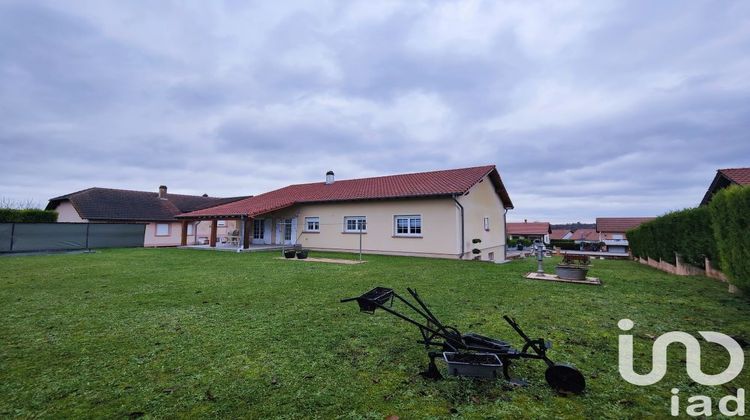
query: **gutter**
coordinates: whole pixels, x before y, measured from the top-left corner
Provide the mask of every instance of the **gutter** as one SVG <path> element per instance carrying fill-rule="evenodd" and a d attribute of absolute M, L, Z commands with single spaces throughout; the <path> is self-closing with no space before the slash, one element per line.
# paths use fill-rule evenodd
<path fill-rule="evenodd" d="M 460 245 L 461 252 L 458 259 L 463 259 L 465 251 L 465 233 L 464 208 L 456 198 L 457 196 L 453 194 L 452 198 L 455 203 L 458 207 L 460 211 L 461 225 L 461 247 Z"/>

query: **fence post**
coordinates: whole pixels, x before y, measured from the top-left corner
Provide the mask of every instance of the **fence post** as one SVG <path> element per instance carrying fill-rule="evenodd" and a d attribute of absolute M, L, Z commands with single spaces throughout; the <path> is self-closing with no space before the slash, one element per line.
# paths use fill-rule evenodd
<path fill-rule="evenodd" d="M 90 223 L 87 223 L 86 228 L 86 235 L 85 246 L 87 251 L 90 251 L 89 246 L 89 233 Z"/>
<path fill-rule="evenodd" d="M 11 226 L 10 245 L 9 252 L 13 250 L 14 240 L 15 223 L 12 223 Z"/>

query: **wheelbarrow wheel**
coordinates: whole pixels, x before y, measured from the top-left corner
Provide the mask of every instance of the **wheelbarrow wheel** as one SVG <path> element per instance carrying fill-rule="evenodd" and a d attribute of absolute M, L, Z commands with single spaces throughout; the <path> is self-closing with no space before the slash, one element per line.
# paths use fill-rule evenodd
<path fill-rule="evenodd" d="M 549 385 L 559 393 L 568 394 L 579 394 L 583 392 L 585 388 L 585 379 L 581 372 L 572 366 L 563 364 L 556 364 L 547 368 L 545 373 L 545 377 Z"/>

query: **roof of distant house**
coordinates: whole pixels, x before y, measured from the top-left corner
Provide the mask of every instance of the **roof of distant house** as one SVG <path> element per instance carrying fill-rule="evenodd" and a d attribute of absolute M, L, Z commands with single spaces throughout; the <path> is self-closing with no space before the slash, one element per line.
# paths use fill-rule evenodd
<path fill-rule="evenodd" d="M 579 241 L 599 241 L 599 235 L 596 229 L 582 228 L 574 231 L 572 237 L 568 239 Z"/>
<path fill-rule="evenodd" d="M 182 214 L 178 217 L 201 217 L 244 216 L 253 217 L 297 204 L 392 199 L 446 197 L 462 195 L 488 175 L 505 208 L 514 208 L 510 198 L 494 165 L 476 167 L 376 177 L 335 181 L 331 183 L 322 182 L 292 185 L 232 203 Z"/>
<path fill-rule="evenodd" d="M 550 239 L 558 240 L 562 239 L 567 235 L 572 233 L 569 229 L 551 229 Z"/>
<path fill-rule="evenodd" d="M 596 232 L 624 233 L 631 229 L 640 226 L 641 224 L 655 219 L 655 217 L 604 217 L 596 219 Z"/>
<path fill-rule="evenodd" d="M 702 200 L 700 205 L 704 205 L 711 201 L 711 199 L 716 192 L 731 185 L 750 185 L 750 168 L 729 168 L 725 169 L 719 169 L 716 174 Z"/>
<path fill-rule="evenodd" d="M 548 234 L 552 232 L 549 222 L 520 222 L 516 223 L 512 222 L 506 223 L 507 234 L 512 235 L 543 235 Z"/>
<path fill-rule="evenodd" d="M 186 212 L 198 210 L 247 198 L 248 196 L 225 198 L 176 194 L 166 194 L 162 200 L 157 192 L 151 192 L 94 187 L 50 199 L 46 209 L 55 209 L 63 200 L 69 200 L 81 218 L 91 220 L 152 221 L 169 221 L 174 220 L 176 215 Z"/>

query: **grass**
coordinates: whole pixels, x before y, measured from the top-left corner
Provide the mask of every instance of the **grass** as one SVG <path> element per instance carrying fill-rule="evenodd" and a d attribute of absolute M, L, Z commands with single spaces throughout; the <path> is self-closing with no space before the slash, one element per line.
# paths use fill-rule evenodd
<path fill-rule="evenodd" d="M 617 372 L 618 320 L 626 317 L 635 321 L 636 365 L 641 373 L 649 369 L 652 338 L 671 330 L 710 330 L 750 338 L 750 307 L 747 300 L 727 294 L 725 285 L 702 277 L 675 277 L 629 261 L 595 261 L 591 274 L 603 278 L 602 287 L 523 280 L 523 273 L 533 270 L 536 262 L 528 260 L 499 265 L 472 262 L 377 256 L 369 256 L 363 266 L 288 262 L 275 259 L 276 253 L 243 254 L 170 249 L 104 250 L 91 254 L 0 258 L 0 417 L 191 417 L 382 418 L 391 414 L 406 418 L 450 417 L 576 417 L 607 418 L 668 416 L 670 389 L 677 386 L 684 397 L 697 394 L 719 397 L 750 384 L 748 369 L 726 386 L 706 387 L 692 383 L 684 368 L 684 349 L 671 348 L 669 374 L 655 386 L 639 387 L 626 383 Z M 560 397 L 545 385 L 543 364 L 533 360 L 514 365 L 514 373 L 530 381 L 528 388 L 506 389 L 500 382 L 458 379 L 430 382 L 416 375 L 427 363 L 415 328 L 380 311 L 373 316 L 358 313 L 355 303 L 339 304 L 339 298 L 357 296 L 378 284 L 403 291 L 414 286 L 440 318 L 466 332 L 473 331 L 522 344 L 500 315 L 511 313 L 532 337 L 545 337 L 555 344 L 549 355 L 556 361 L 574 363 L 587 377 L 587 392 L 582 396 Z M 703 343 L 703 370 L 710 374 L 723 370 L 729 359 L 720 347 Z M 351 255 L 314 253 L 318 256 L 355 258 Z"/>

